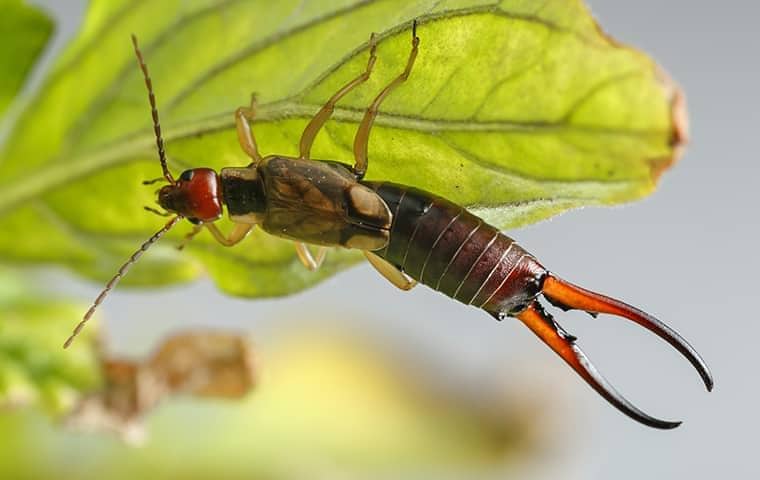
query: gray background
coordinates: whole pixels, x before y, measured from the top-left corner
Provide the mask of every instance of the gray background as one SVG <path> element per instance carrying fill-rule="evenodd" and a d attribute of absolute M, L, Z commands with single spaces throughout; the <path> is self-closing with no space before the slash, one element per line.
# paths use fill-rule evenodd
<path fill-rule="evenodd" d="M 760 9 L 754 1 L 589 1 L 602 26 L 612 35 L 653 55 L 685 89 L 689 101 L 692 141 L 685 157 L 664 177 L 658 191 L 646 200 L 620 208 L 575 211 L 512 234 L 553 270 L 577 283 L 619 296 L 654 313 L 685 335 L 707 360 L 717 381 L 714 393 L 707 395 L 692 368 L 665 344 L 641 329 L 604 316 L 595 321 L 585 316 L 569 314 L 560 318 L 604 373 L 635 403 L 653 415 L 686 420 L 681 429 L 665 432 L 649 429 L 628 420 L 605 403 L 516 322 L 498 324 L 482 313 L 460 305 L 422 287 L 408 294 L 395 290 L 365 265 L 346 272 L 307 292 L 281 300 L 253 302 L 224 298 L 206 281 L 187 287 L 144 292 L 116 292 L 102 309 L 109 320 L 108 333 L 116 349 L 131 352 L 147 351 L 157 338 L 184 326 L 209 324 L 249 329 L 263 343 L 276 322 L 321 327 L 328 318 L 339 326 L 408 349 L 416 349 L 421 357 L 448 359 L 454 380 L 510 367 L 500 374 L 557 381 L 556 413 L 567 418 L 573 434 L 558 440 L 565 454 L 547 457 L 534 476 L 588 479 L 693 478 L 757 478 L 760 470 L 755 460 L 759 422 L 756 338 L 760 335 L 756 299 L 758 256 L 755 250 L 758 228 L 756 188 L 759 176 L 755 146 L 758 135 L 758 47 L 757 21 Z M 82 9 L 80 2 L 52 2 L 42 2 L 63 15 L 57 44 L 75 29 Z M 97 293 L 95 286 L 65 279 L 73 291 L 85 300 Z M 164 323 L 155 325 L 155 318 L 170 307 Z"/>

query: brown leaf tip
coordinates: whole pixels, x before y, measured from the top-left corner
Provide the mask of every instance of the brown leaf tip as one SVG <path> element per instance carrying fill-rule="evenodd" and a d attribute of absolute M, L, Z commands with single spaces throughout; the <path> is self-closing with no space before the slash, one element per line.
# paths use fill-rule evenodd
<path fill-rule="evenodd" d="M 657 181 L 664 171 L 668 169 L 678 161 L 684 153 L 690 138 L 689 133 L 689 118 L 686 97 L 683 91 L 662 68 L 656 66 L 656 75 L 662 87 L 669 102 L 670 108 L 670 125 L 671 131 L 668 145 L 672 148 L 671 157 L 651 162 L 653 179 Z"/>
<path fill-rule="evenodd" d="M 675 150 L 684 149 L 689 140 L 689 121 L 686 97 L 682 90 L 676 86 L 673 91 L 671 97 L 671 122 L 672 128 L 671 145 Z"/>

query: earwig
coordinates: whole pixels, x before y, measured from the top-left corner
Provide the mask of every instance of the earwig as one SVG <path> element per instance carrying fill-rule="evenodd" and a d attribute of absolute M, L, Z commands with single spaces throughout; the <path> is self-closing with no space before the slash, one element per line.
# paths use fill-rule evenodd
<path fill-rule="evenodd" d="M 368 168 L 368 139 L 382 101 L 409 77 L 418 53 L 417 21 L 412 24 L 412 46 L 405 69 L 377 95 L 363 116 L 354 141 L 354 168 L 335 161 L 315 161 L 309 157 L 313 141 L 332 113 L 338 101 L 369 78 L 376 60 L 376 38 L 373 33 L 368 43 L 369 57 L 365 70 L 335 93 L 307 124 L 300 141 L 300 156 L 295 158 L 278 155 L 260 156 L 250 123 L 256 116 L 256 98 L 252 97 L 251 106 L 235 111 L 237 136 L 244 152 L 253 160 L 249 166 L 223 168 L 219 174 L 208 168 L 187 169 L 175 180 L 168 168 L 152 83 L 136 39 L 132 36 L 136 56 L 147 87 L 162 177 L 145 183 L 164 180 L 169 183 L 159 189 L 157 202 L 164 212 L 147 207 L 152 213 L 173 215 L 166 225 L 141 246 L 106 285 L 64 346 L 68 347 L 103 300 L 142 253 L 182 219 L 188 219 L 194 226 L 178 248 L 182 248 L 205 228 L 223 246 L 232 246 L 242 241 L 256 224 L 270 234 L 295 241 L 298 259 L 311 271 L 320 267 L 327 247 L 342 247 L 362 250 L 373 267 L 397 287 L 408 291 L 419 282 L 454 299 L 483 310 L 496 319 L 517 318 L 553 350 L 595 390 L 620 411 L 642 424 L 661 429 L 676 428 L 681 422 L 659 420 L 641 411 L 619 394 L 594 367 L 577 344 L 577 338 L 567 333 L 541 305 L 540 296 L 561 310 L 580 309 L 595 316 L 604 313 L 626 318 L 652 331 L 677 349 L 696 369 L 709 392 L 713 386 L 712 374 L 698 353 L 680 335 L 654 317 L 623 302 L 573 285 L 543 267 L 535 258 L 507 236 L 464 208 L 443 198 L 409 186 L 362 180 Z M 224 235 L 213 223 L 222 216 L 224 206 L 235 227 L 229 235 Z M 319 245 L 316 259 L 305 244 Z"/>

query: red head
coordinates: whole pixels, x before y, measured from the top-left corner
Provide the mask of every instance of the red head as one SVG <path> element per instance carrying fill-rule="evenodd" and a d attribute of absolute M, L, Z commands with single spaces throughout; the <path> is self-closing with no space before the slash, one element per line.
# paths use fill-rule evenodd
<path fill-rule="evenodd" d="M 176 182 L 162 187 L 158 193 L 158 204 L 168 212 L 176 213 L 196 224 L 216 221 L 223 213 L 219 178 L 214 170 L 207 168 L 196 168 L 184 171 Z"/>

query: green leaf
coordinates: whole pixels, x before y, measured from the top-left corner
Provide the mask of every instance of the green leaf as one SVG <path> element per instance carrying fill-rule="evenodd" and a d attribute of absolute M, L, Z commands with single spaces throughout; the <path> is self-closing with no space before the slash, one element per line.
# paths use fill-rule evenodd
<path fill-rule="evenodd" d="M 0 117 L 21 88 L 51 34 L 53 30 L 53 22 L 38 8 L 23 4 L 21 0 L 0 0 L 0 34 L 4 40 L 0 44 L 0 101 Z"/>
<path fill-rule="evenodd" d="M 142 186 L 139 181 L 160 175 L 144 87 L 128 37 L 132 31 L 139 36 L 153 79 L 172 168 L 240 166 L 250 163 L 237 144 L 232 112 L 257 91 L 261 105 L 254 128 L 262 153 L 294 155 L 305 124 L 327 98 L 366 65 L 369 32 L 379 32 L 378 60 L 370 81 L 347 96 L 315 143 L 313 157 L 352 163 L 352 139 L 362 113 L 376 93 L 403 69 L 410 47 L 411 19 L 419 19 L 420 52 L 410 79 L 384 101 L 371 137 L 368 179 L 384 179 L 425 189 L 467 206 L 503 229 L 537 221 L 570 208 L 635 200 L 651 192 L 661 172 L 673 162 L 685 136 L 682 98 L 650 58 L 605 36 L 580 0 L 530 1 L 441 0 L 335 0 L 330 2 L 198 0 L 190 2 L 95 2 L 91 4 L 83 29 L 60 59 L 36 101 L 20 121 L 0 163 L 0 257 L 17 261 L 63 263 L 86 275 L 103 279 L 162 222 L 140 208 L 154 202 L 154 189 Z M 151 251 L 128 279 L 135 283 L 161 283 L 192 278 L 205 269 L 226 292 L 246 296 L 281 295 L 307 287 L 355 262 L 355 252 L 334 251 L 320 272 L 308 272 L 297 262 L 291 243 L 258 232 L 236 248 L 224 249 L 203 233 L 182 256 L 168 248 L 187 231 L 177 227 L 159 252 Z"/>
<path fill-rule="evenodd" d="M 83 309 L 81 305 L 73 304 L 61 300 L 49 299 L 43 301 L 30 295 L 8 271 L 2 270 L 0 274 L 0 355 L 0 408 L 31 405 L 37 405 L 52 413 L 60 414 L 68 411 L 83 392 L 88 392 L 98 385 L 100 370 L 96 357 L 92 333 L 96 331 L 86 332 L 78 348 L 65 351 L 61 348 L 61 338 L 65 338 L 73 326 L 81 317 Z"/>

